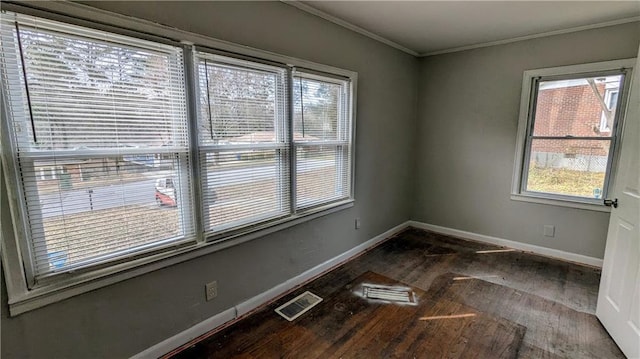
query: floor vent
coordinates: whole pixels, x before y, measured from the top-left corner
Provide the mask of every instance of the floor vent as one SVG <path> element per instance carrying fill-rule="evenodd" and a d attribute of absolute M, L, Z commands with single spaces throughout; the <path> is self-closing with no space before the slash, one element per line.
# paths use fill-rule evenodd
<path fill-rule="evenodd" d="M 322 301 L 322 298 L 308 291 L 307 291 L 302 294 L 289 301 L 276 309 L 275 311 L 290 322 L 294 320 L 309 310 Z"/>
<path fill-rule="evenodd" d="M 415 297 L 413 291 L 409 288 L 403 287 L 399 287 L 376 285 L 365 284 L 363 287 L 363 294 L 365 298 L 388 301 L 392 302 L 409 303 L 415 303 Z"/>

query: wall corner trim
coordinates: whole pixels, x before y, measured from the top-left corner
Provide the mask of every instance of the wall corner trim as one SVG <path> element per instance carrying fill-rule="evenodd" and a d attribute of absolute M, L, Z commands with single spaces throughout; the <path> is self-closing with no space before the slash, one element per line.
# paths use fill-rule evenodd
<path fill-rule="evenodd" d="M 481 234 L 430 224 L 417 221 L 409 221 L 409 226 L 434 232 L 480 242 L 502 246 L 558 259 L 601 268 L 603 263 L 603 259 L 583 255 L 545 247 L 510 240 Z"/>
<path fill-rule="evenodd" d="M 202 335 L 214 329 L 240 317 L 286 294 L 293 289 L 305 283 L 330 270 L 344 262 L 353 258 L 374 247 L 383 241 L 410 226 L 411 221 L 406 221 L 337 256 L 330 259 L 282 283 L 226 310 L 200 322 L 191 327 L 168 338 L 131 357 L 133 359 L 158 358 Z"/>

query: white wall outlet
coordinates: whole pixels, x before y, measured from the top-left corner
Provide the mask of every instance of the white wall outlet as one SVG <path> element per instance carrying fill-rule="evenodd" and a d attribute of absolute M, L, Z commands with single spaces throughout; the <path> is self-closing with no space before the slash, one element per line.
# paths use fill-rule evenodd
<path fill-rule="evenodd" d="M 555 235 L 555 226 L 551 225 L 544 225 L 544 236 L 549 237 L 554 237 Z"/>
<path fill-rule="evenodd" d="M 218 292 L 217 285 L 217 281 L 213 281 L 211 282 L 206 284 L 205 287 L 205 291 L 206 301 L 209 301 L 217 297 Z"/>
<path fill-rule="evenodd" d="M 355 229 L 359 229 L 361 227 L 361 223 L 360 218 L 356 218 L 355 221 Z"/>

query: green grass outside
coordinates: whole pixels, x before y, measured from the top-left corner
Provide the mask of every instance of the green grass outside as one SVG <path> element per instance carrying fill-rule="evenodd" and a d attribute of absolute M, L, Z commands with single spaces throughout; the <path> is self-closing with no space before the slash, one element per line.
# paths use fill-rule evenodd
<path fill-rule="evenodd" d="M 563 169 L 543 168 L 534 166 L 530 168 L 527 186 L 527 191 L 542 192 L 592 198 L 594 197 L 594 189 L 602 189 L 604 183 L 605 173 L 601 172 L 579 171 Z"/>

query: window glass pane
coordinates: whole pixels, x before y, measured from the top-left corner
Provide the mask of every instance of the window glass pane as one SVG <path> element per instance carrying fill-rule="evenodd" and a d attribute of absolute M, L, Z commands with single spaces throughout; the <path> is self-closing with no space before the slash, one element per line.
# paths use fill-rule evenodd
<path fill-rule="evenodd" d="M 27 194 L 28 213 L 31 226 L 32 246 L 39 273 L 62 269 L 90 261 L 98 261 L 115 255 L 120 251 L 139 249 L 145 245 L 184 236 L 190 228 L 188 219 L 179 208 L 185 204 L 179 194 L 188 192 L 188 184 L 179 173 L 179 160 L 176 155 L 162 154 L 153 155 L 34 161 L 35 174 L 24 167 L 22 175 Z M 39 168 L 59 167 L 55 178 L 41 175 Z"/>
<path fill-rule="evenodd" d="M 298 207 L 306 207 L 339 199 L 348 198 L 350 194 L 349 155 L 349 150 L 347 146 L 305 146 L 297 148 L 297 165 L 296 169 L 297 173 L 297 203 Z"/>
<path fill-rule="evenodd" d="M 294 105 L 294 141 L 322 141 L 349 140 L 349 130 L 345 114 L 346 108 L 345 84 L 323 81 L 301 77 L 295 77 L 293 85 Z"/>
<path fill-rule="evenodd" d="M 289 171 L 286 94 L 286 70 L 282 68 L 204 53 L 197 53 L 199 95 L 199 139 L 202 149 L 200 154 L 203 192 L 203 209 L 205 232 L 221 232 L 283 217 L 290 213 Z"/>
<path fill-rule="evenodd" d="M 282 216 L 289 213 L 288 182 L 281 180 L 289 177 L 287 166 L 283 165 L 287 154 L 280 150 L 256 150 L 246 149 L 221 152 L 205 153 L 203 157 L 203 178 L 203 191 L 205 207 L 205 226 L 207 231 L 220 231 Z"/>
<path fill-rule="evenodd" d="M 296 207 L 300 209 L 315 206 L 350 197 L 351 192 L 351 166 L 350 162 L 351 140 L 351 125 L 348 107 L 348 81 L 334 79 L 313 74 L 303 74 L 294 77 L 293 89 L 294 105 L 294 142 L 296 149 Z"/>
<path fill-rule="evenodd" d="M 200 96 L 199 97 L 200 113 L 199 120 L 200 140 L 202 144 L 230 144 L 271 143 L 282 142 L 286 140 L 286 134 L 284 130 L 284 117 L 286 113 L 284 90 L 286 70 L 272 67 L 269 71 L 258 68 L 256 69 L 219 63 L 203 58 L 198 63 Z"/>
<path fill-rule="evenodd" d="M 601 198 L 603 192 L 608 160 L 610 140 L 597 140 L 533 139 L 532 144 L 528 175 L 526 186 L 526 191 L 550 193 L 562 195 L 592 198 Z"/>
<path fill-rule="evenodd" d="M 618 75 L 551 81 L 541 81 L 539 85 L 535 113 L 533 136 L 557 136 L 562 137 L 566 136 L 581 137 L 607 137 L 612 136 L 609 129 L 613 121 L 616 110 L 616 104 L 611 99 L 617 100 L 617 94 L 614 99 L 611 94 L 619 91 L 623 75 Z"/>
<path fill-rule="evenodd" d="M 89 148 L 156 147 L 186 147 L 185 104 L 184 98 L 181 49 L 168 47 L 162 51 L 131 46 L 21 25 L 19 34 L 21 43 L 33 116 L 33 127 L 28 118 L 16 123 L 20 147 L 42 150 Z"/>

